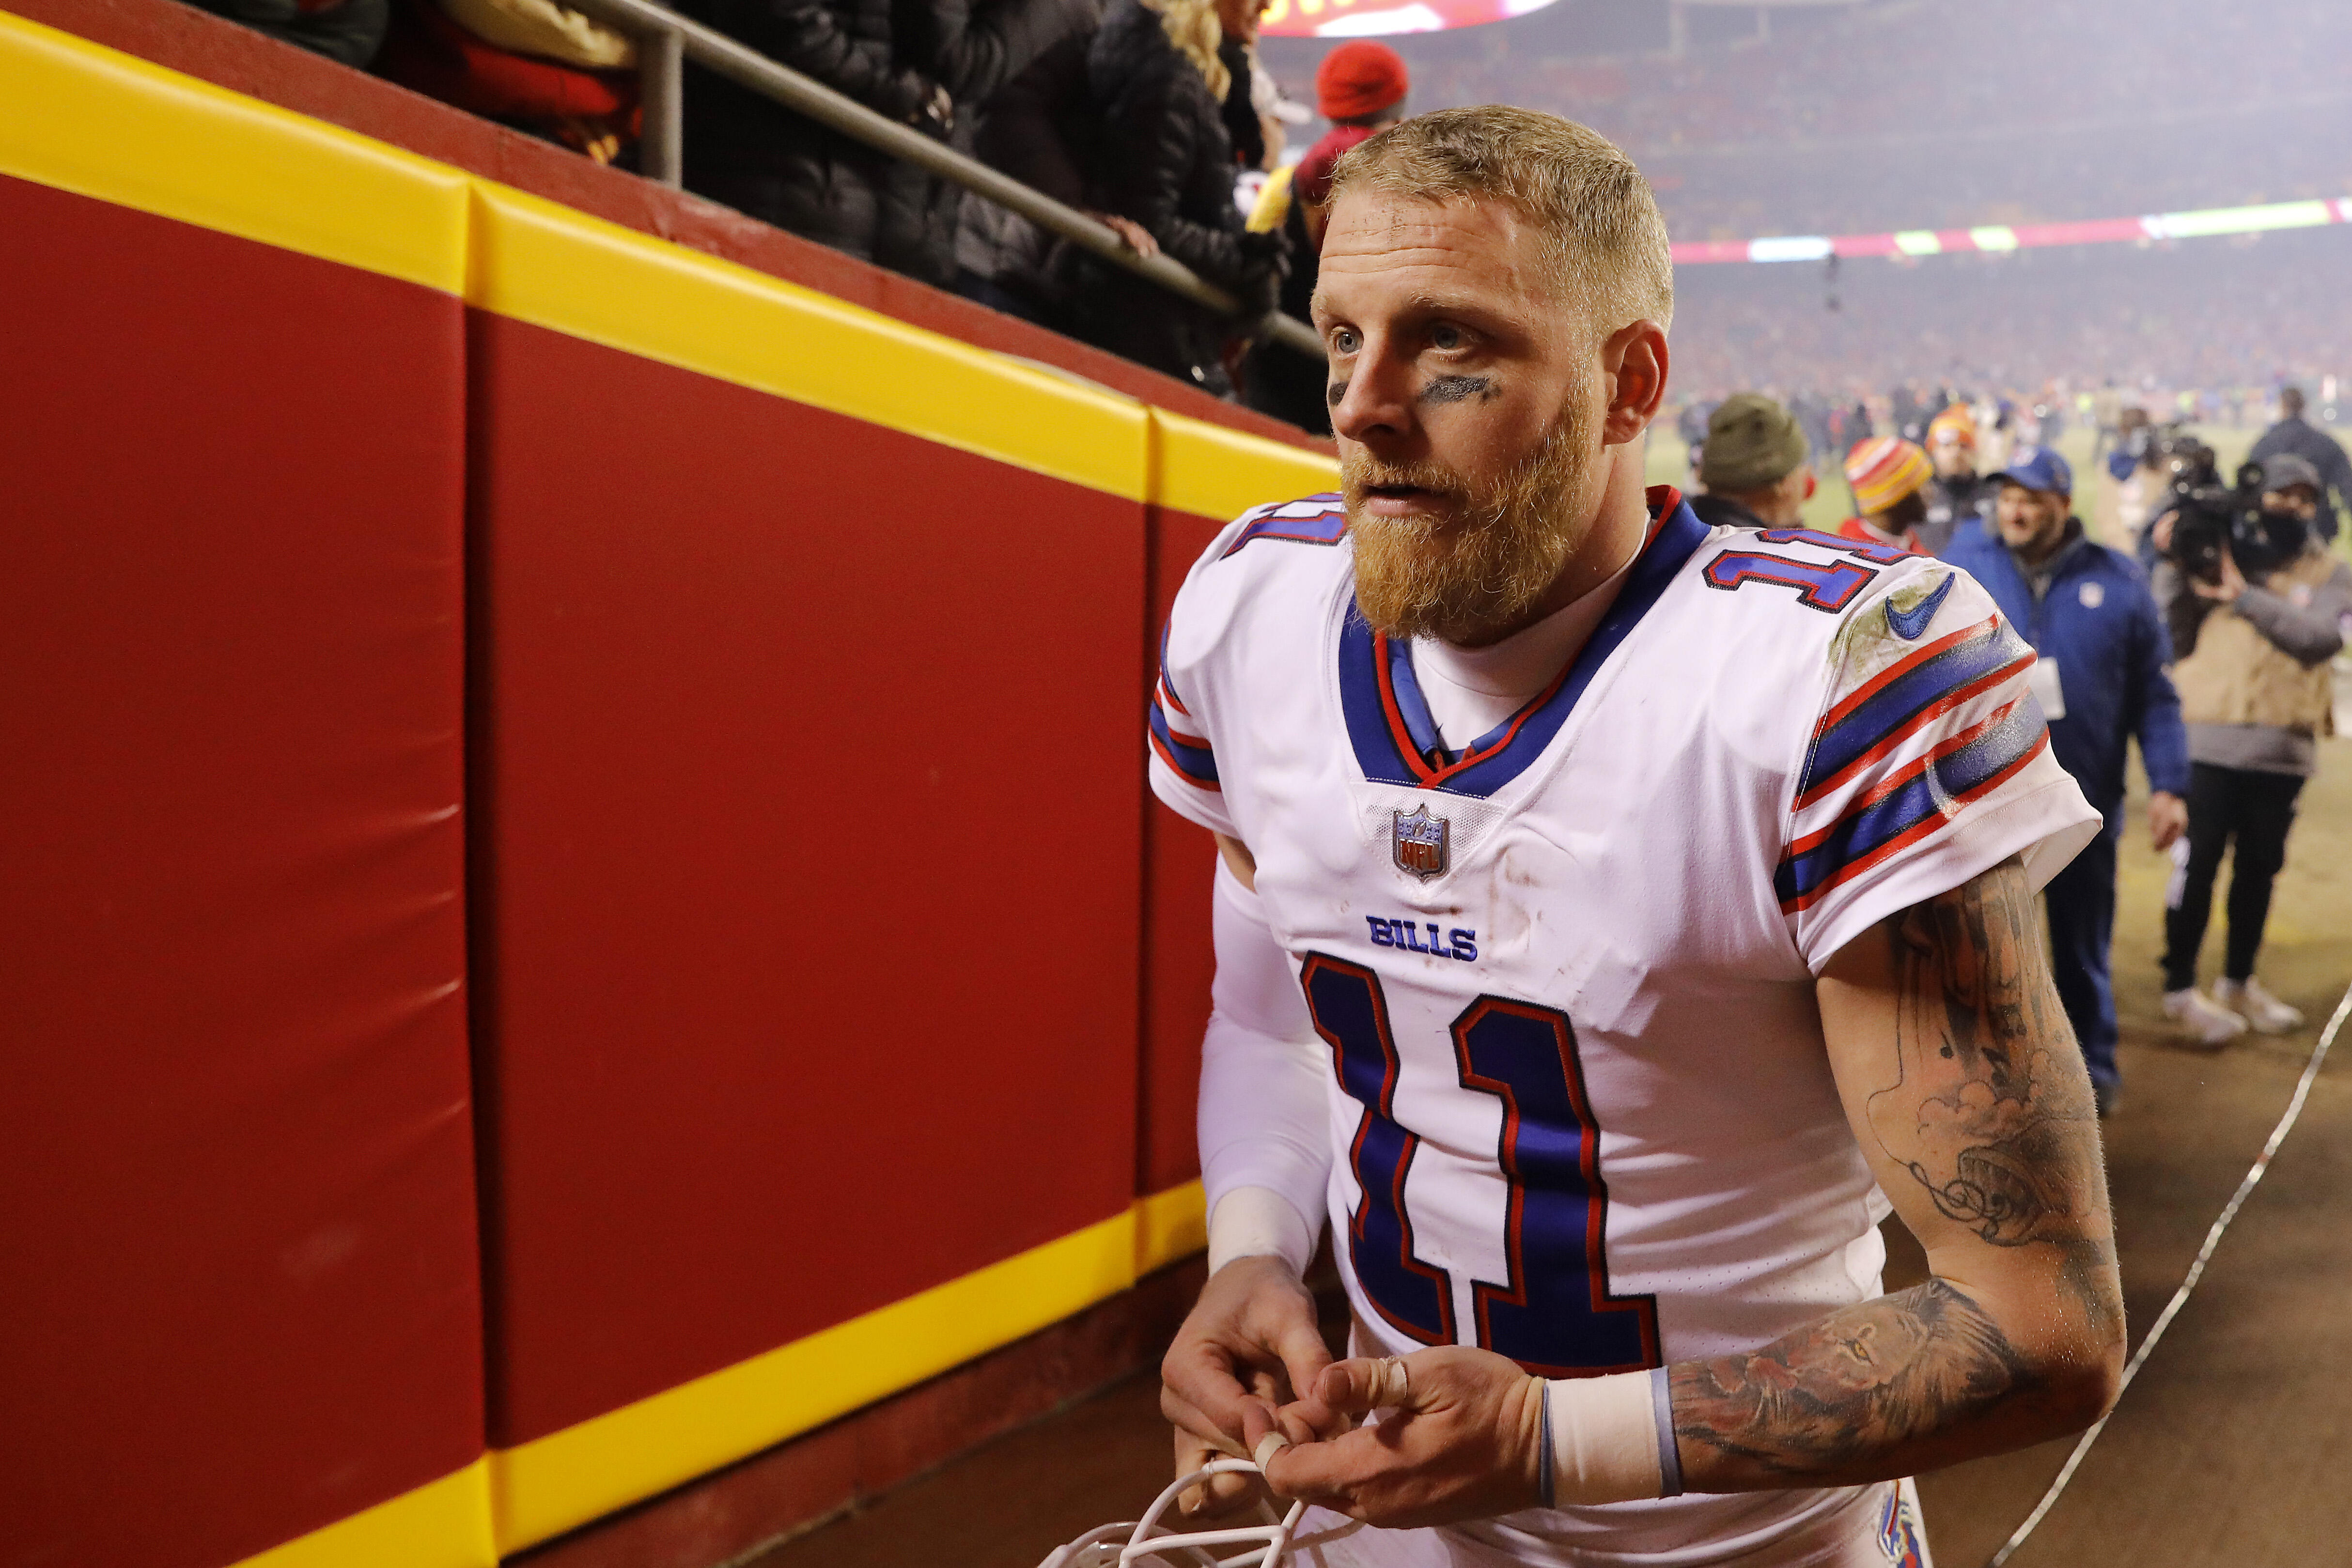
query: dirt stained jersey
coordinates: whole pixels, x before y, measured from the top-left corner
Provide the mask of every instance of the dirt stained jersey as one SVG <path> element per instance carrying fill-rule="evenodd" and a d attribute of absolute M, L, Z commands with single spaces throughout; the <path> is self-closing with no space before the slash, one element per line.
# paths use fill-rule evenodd
<path fill-rule="evenodd" d="M 1930 559 L 1809 531 L 1707 529 L 1671 490 L 1654 489 L 1644 546 L 1589 643 L 1545 692 L 1459 754 L 1444 749 L 1415 685 L 1409 644 L 1376 634 L 1354 610 L 1351 548 L 1336 496 L 1256 508 L 1226 528 L 1192 570 L 1171 612 L 1150 718 L 1151 782 L 1171 809 L 1249 846 L 1267 924 L 1297 969 L 1315 1031 L 1329 1052 L 1330 1218 L 1358 1322 L 1390 1354 L 1439 1343 L 1481 1344 L 1549 1376 L 1612 1372 L 1749 1350 L 1881 1289 L 1877 1221 L 1887 1213 L 1832 1082 L 1811 980 L 1832 956 L 1878 921 L 2021 853 L 2037 887 L 2098 830 L 2098 818 L 2054 760 L 2026 678 L 2034 656 L 1967 574 Z M 1844 1494 L 1797 1492 L 1675 1500 L 1514 1517 L 1508 1524 L 1585 1550 L 1676 1552 L 1790 1527 Z"/>

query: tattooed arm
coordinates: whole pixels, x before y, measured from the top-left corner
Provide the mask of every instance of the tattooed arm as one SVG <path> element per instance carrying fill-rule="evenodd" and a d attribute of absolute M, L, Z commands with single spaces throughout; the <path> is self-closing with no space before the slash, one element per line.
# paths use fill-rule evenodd
<path fill-rule="evenodd" d="M 1674 1419 L 1685 1487 L 1699 1492 L 1850 1483 L 1904 1475 L 2047 1439 L 2089 1424 L 2113 1403 L 2125 1350 L 2123 1319 L 2093 1092 L 2051 977 L 2034 894 L 2015 859 L 1883 923 L 1838 953 L 1817 988 L 1824 1030 L 1845 1108 L 1881 1185 L 1927 1250 L 1934 1277 L 1922 1286 L 1840 1311 L 1751 1354 L 1679 1364 L 1670 1371 Z"/>

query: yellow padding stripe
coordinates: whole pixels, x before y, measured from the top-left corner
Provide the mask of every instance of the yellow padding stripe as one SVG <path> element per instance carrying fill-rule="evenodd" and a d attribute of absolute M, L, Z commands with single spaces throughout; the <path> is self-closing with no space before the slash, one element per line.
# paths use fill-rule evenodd
<path fill-rule="evenodd" d="M 1150 498 L 1163 507 L 1222 521 L 1260 504 L 1293 499 L 1334 489 L 1339 480 L 1335 458 L 1154 408 L 1151 412 L 1155 431 L 1154 486 Z"/>
<path fill-rule="evenodd" d="M 467 175 L 454 169 L 11 15 L 0 12 L 0 172 L 455 294 L 465 284 Z M 40 244 L 38 236 L 18 235 L 15 243 Z"/>
<path fill-rule="evenodd" d="M 498 1559 L 491 1524 L 489 1463 L 487 1456 L 458 1471 L 243 1561 L 236 1568 L 494 1568 Z"/>
<path fill-rule="evenodd" d="M 1131 1286 L 1135 1278 L 1137 1216 L 1132 1208 L 1077 1232 L 775 1350 L 491 1457 L 499 1549 L 513 1552 L 786 1439 L 1024 1336 Z"/>
<path fill-rule="evenodd" d="M 1202 1182 L 1196 1180 L 1139 1199 L 1136 1205 L 1138 1275 L 1146 1274 L 1204 1249 L 1207 1246 L 1205 1198 Z"/>
<path fill-rule="evenodd" d="M 471 303 L 495 313 L 1003 461 L 1132 500 L 1144 499 L 1148 434 L 1143 405 L 767 276 L 488 182 L 478 182 Z M 787 483 L 793 464 L 827 461 L 825 453 L 777 452 L 779 483 Z"/>

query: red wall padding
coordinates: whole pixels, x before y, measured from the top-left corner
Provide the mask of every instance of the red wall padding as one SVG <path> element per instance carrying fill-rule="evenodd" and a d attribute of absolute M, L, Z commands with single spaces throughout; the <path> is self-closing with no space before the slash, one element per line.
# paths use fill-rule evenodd
<path fill-rule="evenodd" d="M 1145 828 L 1144 955 L 1139 1184 L 1144 1193 L 1163 1191 L 1199 1176 L 1195 1115 L 1202 1036 L 1209 1014 L 1214 964 L 1210 935 L 1210 905 L 1216 852 L 1213 835 L 1153 801 L 1147 810 Z M 1188 572 L 1225 523 L 1156 506 L 1151 510 L 1150 658 L 1144 689 L 1156 678 L 1160 633 Z"/>
<path fill-rule="evenodd" d="M 736 1362 L 1125 1210 L 1135 1172 L 1144 524 L 1142 507 L 783 400 L 495 317 L 472 321 L 476 529 L 477 1047 L 499 1088 L 488 1116 L 494 1442 L 517 1444 Z"/>
<path fill-rule="evenodd" d="M 245 1556 L 464 1467 L 481 1451 L 479 1319 L 463 983 L 461 765 L 462 315 L 455 300 L 409 285 L 0 177 L 0 1026 L 7 1069 L 0 1155 L 0 1561 L 203 1568 Z"/>

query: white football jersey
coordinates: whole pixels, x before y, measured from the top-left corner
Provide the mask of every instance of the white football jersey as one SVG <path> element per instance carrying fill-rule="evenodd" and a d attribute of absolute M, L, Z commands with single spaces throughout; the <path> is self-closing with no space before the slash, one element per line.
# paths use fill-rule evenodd
<path fill-rule="evenodd" d="M 1329 1053 L 1330 1220 L 1356 1318 L 1386 1354 L 1448 1342 L 1486 1346 L 1549 1376 L 1606 1373 L 1748 1351 L 1878 1291 L 1886 1212 L 1831 1078 L 1812 977 L 1871 925 L 2021 853 L 2038 887 L 2098 830 L 2099 819 L 2053 758 L 2026 675 L 2035 658 L 1972 578 L 1935 559 L 1801 530 L 1709 529 L 1662 486 L 1644 548 L 1589 643 L 1545 692 L 1459 755 L 1438 748 L 1405 645 L 1373 632 L 1355 612 L 1344 510 L 1332 495 L 1255 509 L 1228 527 L 1192 570 L 1171 613 L 1150 720 L 1151 782 L 1168 806 L 1252 850 L 1260 899 Z M 1853 1495 L 1796 1490 L 1523 1513 L 1464 1532 L 1559 1543 L 1584 1561 L 1703 1562 L 1772 1541 Z"/>

